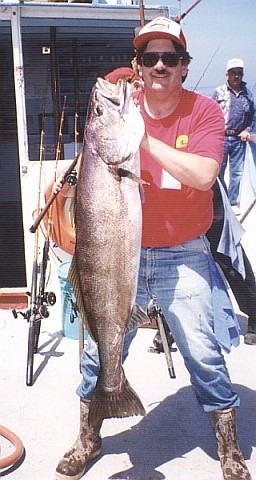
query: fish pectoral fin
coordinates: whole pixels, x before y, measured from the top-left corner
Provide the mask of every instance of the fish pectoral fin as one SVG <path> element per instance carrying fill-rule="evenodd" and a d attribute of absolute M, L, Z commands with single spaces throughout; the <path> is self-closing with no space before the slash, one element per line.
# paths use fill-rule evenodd
<path fill-rule="evenodd" d="M 124 374 L 123 375 L 123 379 L 118 391 L 107 391 L 102 388 L 100 384 L 100 380 L 99 378 L 91 401 L 88 420 L 90 425 L 94 426 L 100 424 L 100 422 L 106 418 L 121 418 L 130 416 L 145 415 L 146 413 L 141 401 L 138 396 L 129 383 Z"/>
<path fill-rule="evenodd" d="M 136 182 L 142 185 L 150 185 L 149 183 L 144 180 L 140 177 L 136 175 L 132 172 L 126 169 L 120 167 L 120 168 L 117 169 L 117 174 L 121 177 L 127 177 Z"/>
<path fill-rule="evenodd" d="M 132 309 L 131 314 L 127 325 L 125 334 L 144 324 L 148 324 L 151 323 L 150 319 L 145 311 L 137 304 L 135 304 Z"/>

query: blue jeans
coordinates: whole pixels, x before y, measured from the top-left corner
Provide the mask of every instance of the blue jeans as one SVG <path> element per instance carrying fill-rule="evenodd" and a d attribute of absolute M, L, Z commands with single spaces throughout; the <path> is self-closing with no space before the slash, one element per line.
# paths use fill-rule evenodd
<path fill-rule="evenodd" d="M 212 301 L 211 278 L 208 257 L 210 255 L 208 241 L 203 237 L 178 246 L 161 248 L 142 248 L 137 295 L 137 303 L 146 310 L 149 302 L 153 298 L 156 304 L 161 307 L 189 373 L 199 402 L 206 412 L 238 406 L 240 402 L 237 394 L 233 391 L 223 355 L 214 335 L 213 328 L 214 323 Z M 82 357 L 82 381 L 77 390 L 78 395 L 87 399 L 91 398 L 96 384 L 99 367 L 97 348 L 94 342 L 90 339 Z M 127 357 L 129 346 L 136 332 L 131 332 L 124 340 L 123 361 Z"/>
<path fill-rule="evenodd" d="M 240 183 L 244 167 L 245 151 L 246 146 L 246 142 L 241 141 L 240 137 L 234 136 L 225 136 L 224 147 L 223 159 L 220 172 L 220 176 L 223 180 L 228 161 L 229 159 L 229 176 L 228 197 L 231 205 L 235 205 L 239 204 L 239 195 Z"/>

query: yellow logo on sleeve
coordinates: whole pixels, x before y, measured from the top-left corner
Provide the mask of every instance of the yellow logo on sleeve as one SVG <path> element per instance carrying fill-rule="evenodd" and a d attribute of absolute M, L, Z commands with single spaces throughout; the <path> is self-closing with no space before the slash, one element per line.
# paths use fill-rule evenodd
<path fill-rule="evenodd" d="M 187 147 L 189 139 L 187 135 L 184 134 L 177 137 L 176 142 L 176 148 L 182 148 Z"/>

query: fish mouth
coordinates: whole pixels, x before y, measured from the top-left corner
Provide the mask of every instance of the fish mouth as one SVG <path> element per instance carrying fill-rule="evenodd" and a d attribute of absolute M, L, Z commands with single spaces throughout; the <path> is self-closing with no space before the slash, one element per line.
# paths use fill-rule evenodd
<path fill-rule="evenodd" d="M 110 101 L 119 108 L 118 109 L 121 115 L 125 115 L 128 111 L 129 100 L 130 98 L 131 89 L 130 85 L 125 78 L 120 78 L 116 84 L 110 83 L 109 81 L 99 77 L 96 83 L 96 92 L 100 90 L 100 95 Z"/>

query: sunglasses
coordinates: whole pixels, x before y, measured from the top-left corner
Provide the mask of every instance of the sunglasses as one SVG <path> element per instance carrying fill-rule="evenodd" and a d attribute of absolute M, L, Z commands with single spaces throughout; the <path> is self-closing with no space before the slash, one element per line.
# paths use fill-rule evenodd
<path fill-rule="evenodd" d="M 152 67 L 156 65 L 159 60 L 160 59 L 161 59 L 164 65 L 168 67 L 176 67 L 181 59 L 183 58 L 181 55 L 175 52 L 145 52 L 142 57 L 142 62 L 145 67 Z"/>

